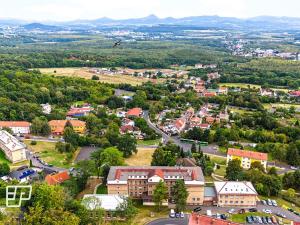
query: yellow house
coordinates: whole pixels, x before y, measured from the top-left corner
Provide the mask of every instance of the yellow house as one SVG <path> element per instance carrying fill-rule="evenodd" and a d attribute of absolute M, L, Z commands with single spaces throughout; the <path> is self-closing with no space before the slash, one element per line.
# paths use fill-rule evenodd
<path fill-rule="evenodd" d="M 248 169 L 251 167 L 251 163 L 255 162 L 257 161 L 261 163 L 266 170 L 267 165 L 267 161 L 268 155 L 265 153 L 251 151 L 243 150 L 239 149 L 229 148 L 227 152 L 227 163 L 232 160 L 237 159 L 238 159 L 241 161 L 241 165 L 244 169 Z"/>
<path fill-rule="evenodd" d="M 49 122 L 49 126 L 51 127 L 51 133 L 54 135 L 62 135 L 66 124 L 68 120 L 53 120 Z M 69 120 L 69 121 L 73 127 L 74 131 L 79 134 L 84 134 L 86 131 L 86 123 L 82 121 L 78 120 Z"/>

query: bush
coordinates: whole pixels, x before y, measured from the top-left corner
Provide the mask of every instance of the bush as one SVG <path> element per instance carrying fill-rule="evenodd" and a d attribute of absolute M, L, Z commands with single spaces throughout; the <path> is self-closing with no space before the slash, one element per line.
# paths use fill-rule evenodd
<path fill-rule="evenodd" d="M 35 140 L 31 141 L 30 145 L 37 145 L 37 141 L 33 141 Z"/>
<path fill-rule="evenodd" d="M 92 80 L 99 80 L 100 79 L 99 76 L 95 75 L 93 75 L 92 78 Z"/>

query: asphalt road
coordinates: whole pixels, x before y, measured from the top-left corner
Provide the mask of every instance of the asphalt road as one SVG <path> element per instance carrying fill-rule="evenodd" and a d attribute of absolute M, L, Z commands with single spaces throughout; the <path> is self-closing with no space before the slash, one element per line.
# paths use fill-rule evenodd
<path fill-rule="evenodd" d="M 146 121 L 147 122 L 149 127 L 154 130 L 158 133 L 162 135 L 163 138 L 165 143 L 170 141 L 183 148 L 184 151 L 189 151 L 191 148 L 192 144 L 186 143 L 181 142 L 179 137 L 177 136 L 170 136 L 168 135 L 158 128 L 151 122 L 149 116 L 148 111 L 144 111 L 144 112 L 143 116 Z M 210 154 L 218 156 L 226 157 L 226 154 L 222 153 L 218 151 L 218 145 L 215 144 L 211 144 L 207 146 L 202 146 L 201 149 L 204 153 Z"/>
<path fill-rule="evenodd" d="M 81 161 L 84 160 L 89 160 L 92 152 L 93 152 L 98 149 L 96 147 L 92 147 L 86 146 L 87 147 L 82 147 L 80 150 L 80 151 L 75 160 L 75 162 Z"/>

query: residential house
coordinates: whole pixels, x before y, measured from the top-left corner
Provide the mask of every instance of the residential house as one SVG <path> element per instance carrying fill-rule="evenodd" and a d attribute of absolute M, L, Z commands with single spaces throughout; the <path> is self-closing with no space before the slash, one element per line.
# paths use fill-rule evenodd
<path fill-rule="evenodd" d="M 135 122 L 132 120 L 128 118 L 123 118 L 122 121 L 122 126 L 129 126 L 127 125 L 131 126 L 135 126 Z"/>
<path fill-rule="evenodd" d="M 218 118 L 213 117 L 209 116 L 207 117 L 205 117 L 206 124 L 207 123 L 209 124 L 220 123 L 220 119 Z"/>
<path fill-rule="evenodd" d="M 269 89 L 265 89 L 261 88 L 259 94 L 262 96 L 272 97 L 276 97 L 277 95 L 273 90 Z"/>
<path fill-rule="evenodd" d="M 218 95 L 227 95 L 228 93 L 228 88 L 226 87 L 219 87 L 217 91 Z"/>
<path fill-rule="evenodd" d="M 204 64 L 202 64 L 198 63 L 200 64 L 195 64 L 195 69 L 200 69 L 204 68 L 203 65 Z"/>
<path fill-rule="evenodd" d="M 234 159 L 239 159 L 241 162 L 241 166 L 246 169 L 248 169 L 251 167 L 251 163 L 259 161 L 263 166 L 266 170 L 267 165 L 268 155 L 265 153 L 251 151 L 243 150 L 239 149 L 229 148 L 227 152 L 227 163 L 230 161 Z"/>
<path fill-rule="evenodd" d="M 7 159 L 13 163 L 15 163 L 27 160 L 26 155 L 26 145 L 21 142 L 11 134 L 4 130 L 0 130 L 0 149 L 4 152 Z"/>
<path fill-rule="evenodd" d="M 177 129 L 178 133 L 180 133 L 185 129 L 186 123 L 186 119 L 184 118 L 179 118 L 177 119 L 176 119 L 174 123 L 174 127 Z"/>
<path fill-rule="evenodd" d="M 107 180 L 107 184 L 108 194 L 127 195 L 134 199 L 141 199 L 145 205 L 153 205 L 153 193 L 157 184 L 161 181 L 165 183 L 168 189 L 169 200 L 172 200 L 172 188 L 178 179 L 180 179 L 184 181 L 188 193 L 187 204 L 190 205 L 202 205 L 204 196 L 204 177 L 200 167 L 177 167 L 155 166 L 114 166 L 110 168 Z"/>
<path fill-rule="evenodd" d="M 190 120 L 190 128 L 192 128 L 200 125 L 202 121 L 202 118 L 195 116 L 194 118 L 193 116 Z"/>
<path fill-rule="evenodd" d="M 214 182 L 215 190 L 216 188 L 217 198 L 217 204 L 218 206 L 233 207 L 233 206 L 240 207 L 251 207 L 256 206 L 256 205 L 258 194 L 253 186 L 251 182 L 243 181 L 242 182 L 236 181 L 223 181 L 221 182 Z"/>
<path fill-rule="evenodd" d="M 198 127 L 204 130 L 210 129 L 210 124 L 200 124 Z"/>
<path fill-rule="evenodd" d="M 141 117 L 143 113 L 143 110 L 140 108 L 133 108 L 129 110 L 128 109 L 127 116 L 128 117 Z"/>
<path fill-rule="evenodd" d="M 80 107 L 71 107 L 71 109 L 67 112 L 67 116 L 70 117 L 78 117 L 87 116 L 90 112 L 94 110 L 91 106 L 87 105 L 86 106 Z"/>
<path fill-rule="evenodd" d="M 45 178 L 46 183 L 49 185 L 55 185 L 63 183 L 65 181 L 70 179 L 70 177 L 68 173 L 68 171 L 65 171 L 61 172 L 54 174 L 47 175 Z"/>
<path fill-rule="evenodd" d="M 292 97 L 298 97 L 296 98 L 300 97 L 300 90 L 295 90 L 297 91 L 293 91 L 289 92 L 289 96 Z"/>
<path fill-rule="evenodd" d="M 42 110 L 43 113 L 49 115 L 51 113 L 52 109 L 51 105 L 48 103 L 44 104 L 41 104 Z"/>
<path fill-rule="evenodd" d="M 204 92 L 203 92 L 202 96 L 207 97 L 213 97 L 217 96 L 217 93 L 215 92 L 210 91 L 206 91 Z"/>
<path fill-rule="evenodd" d="M 51 133 L 54 135 L 63 135 L 64 128 L 65 128 L 67 121 L 69 121 L 73 127 L 73 128 L 75 132 L 80 134 L 84 134 L 86 130 L 86 123 L 82 121 L 78 120 L 51 120 L 50 122 L 49 120 L 49 125 L 51 128 Z"/>
<path fill-rule="evenodd" d="M 0 128 L 2 129 L 6 127 L 11 129 L 14 135 L 22 135 L 29 134 L 30 132 L 30 128 L 31 124 L 29 122 L 23 121 L 0 121 Z"/>

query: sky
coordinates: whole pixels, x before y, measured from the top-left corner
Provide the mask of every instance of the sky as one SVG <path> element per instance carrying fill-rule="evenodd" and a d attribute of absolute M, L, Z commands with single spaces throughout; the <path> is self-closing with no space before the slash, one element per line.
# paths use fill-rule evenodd
<path fill-rule="evenodd" d="M 147 16 L 153 14 L 161 18 L 168 17 L 173 17 L 178 18 L 190 16 L 215 15 L 230 17 L 246 18 L 265 15 L 272 16 L 279 16 L 300 17 L 300 0 L 0 0 L 0 18 L 11 18 L 32 21 L 67 21 L 81 19 L 94 19 L 103 17 L 107 17 L 115 19 L 138 18 Z"/>

